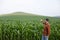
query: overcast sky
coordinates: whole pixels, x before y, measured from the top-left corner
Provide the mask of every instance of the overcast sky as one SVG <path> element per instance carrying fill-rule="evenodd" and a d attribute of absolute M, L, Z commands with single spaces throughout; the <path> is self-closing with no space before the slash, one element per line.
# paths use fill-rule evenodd
<path fill-rule="evenodd" d="M 32 13 L 40 15 L 51 16 L 60 16 L 60 0 L 0 0 L 0 15 L 3 14 L 5 14 L 13 12 L 17 12 L 21 11 L 25 12 Z"/>

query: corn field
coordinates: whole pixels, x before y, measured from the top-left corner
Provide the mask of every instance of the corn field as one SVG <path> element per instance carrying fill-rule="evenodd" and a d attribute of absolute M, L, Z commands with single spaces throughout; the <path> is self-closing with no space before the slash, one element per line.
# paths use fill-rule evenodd
<path fill-rule="evenodd" d="M 40 22 L 41 17 L 43 19 L 47 18 L 46 17 L 38 16 L 1 16 L 0 19 L 0 40 L 42 40 L 42 32 L 43 26 L 42 22 Z M 51 25 L 50 24 L 51 28 L 51 33 L 49 39 L 50 40 L 60 40 L 60 19 L 59 18 L 47 17 L 51 20 L 49 21 Z"/>

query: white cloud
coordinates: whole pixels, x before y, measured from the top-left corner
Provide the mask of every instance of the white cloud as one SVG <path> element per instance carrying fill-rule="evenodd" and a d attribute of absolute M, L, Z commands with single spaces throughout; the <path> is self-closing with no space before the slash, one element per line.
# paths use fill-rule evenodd
<path fill-rule="evenodd" d="M 58 0 L 0 0 L 0 14 L 3 14 L 11 12 L 21 11 L 28 12 L 41 15 L 54 16 L 58 15 L 59 17 L 60 15 L 60 1 Z"/>

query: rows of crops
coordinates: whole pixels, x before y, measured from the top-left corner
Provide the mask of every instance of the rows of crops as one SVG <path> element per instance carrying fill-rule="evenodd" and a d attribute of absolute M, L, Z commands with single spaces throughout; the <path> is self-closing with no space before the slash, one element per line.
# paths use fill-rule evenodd
<path fill-rule="evenodd" d="M 21 17 L 19 16 L 15 17 L 17 16 L 13 17 L 8 16 L 10 17 L 0 17 L 0 40 L 41 40 L 42 38 L 42 33 L 43 25 L 40 21 L 41 18 L 46 18 L 44 17 L 34 16 L 28 17 L 30 16 L 25 17 L 27 16 L 21 16 Z M 48 18 L 50 19 L 51 29 L 51 34 L 49 38 L 49 40 L 60 40 L 60 19 L 56 18 Z M 18 17 L 19 17 L 19 18 L 18 19 Z"/>

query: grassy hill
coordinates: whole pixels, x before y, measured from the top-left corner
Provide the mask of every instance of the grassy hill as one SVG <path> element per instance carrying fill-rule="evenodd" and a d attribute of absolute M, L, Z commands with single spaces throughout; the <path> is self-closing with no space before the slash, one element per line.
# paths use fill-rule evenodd
<path fill-rule="evenodd" d="M 8 20 L 23 20 L 21 19 L 26 20 L 29 19 L 27 20 L 32 20 L 36 19 L 37 21 L 37 19 L 46 18 L 47 16 L 36 15 L 34 14 L 21 12 L 14 12 L 10 14 L 1 15 L 0 18 L 0 19 L 5 20 L 3 19 Z"/>
<path fill-rule="evenodd" d="M 22 12 L 12 12 L 14 13 L 9 14 L 11 13 L 2 15 L 0 16 L 10 16 L 21 15 L 32 16 L 37 16 L 34 14 Z"/>

